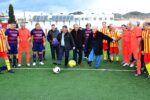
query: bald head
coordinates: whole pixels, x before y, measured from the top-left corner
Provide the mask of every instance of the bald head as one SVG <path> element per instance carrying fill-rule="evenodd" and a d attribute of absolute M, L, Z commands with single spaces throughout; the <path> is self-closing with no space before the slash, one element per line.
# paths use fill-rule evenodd
<path fill-rule="evenodd" d="M 93 33 L 96 33 L 98 30 L 98 26 L 93 26 L 92 29 Z"/>

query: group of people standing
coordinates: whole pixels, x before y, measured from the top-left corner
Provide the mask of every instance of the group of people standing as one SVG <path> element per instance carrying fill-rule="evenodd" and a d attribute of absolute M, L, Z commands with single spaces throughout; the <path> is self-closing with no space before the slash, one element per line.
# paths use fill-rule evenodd
<path fill-rule="evenodd" d="M 83 32 L 80 28 L 78 24 L 74 24 L 74 29 L 72 30 L 68 30 L 68 27 L 66 25 L 62 27 L 62 28 L 61 32 L 58 31 L 54 24 L 52 24 L 52 28 L 48 33 L 47 38 L 50 44 L 51 48 L 52 59 L 54 64 L 56 64 L 60 65 L 61 63 L 62 58 L 65 53 L 65 63 L 64 67 L 67 67 L 68 63 L 70 50 L 73 50 L 73 58 L 77 63 L 79 65 L 82 63 L 83 49 L 85 46 L 85 37 Z"/>
<path fill-rule="evenodd" d="M 79 67 L 82 63 L 83 59 L 83 54 L 84 52 L 84 57 L 87 61 L 90 67 L 94 59 L 94 55 L 96 58 L 96 63 L 95 68 L 100 68 L 100 57 L 103 53 L 103 40 L 108 41 L 112 43 L 113 43 L 117 42 L 113 36 L 111 39 L 111 37 L 99 31 L 98 27 L 97 26 L 93 26 L 91 29 L 91 24 L 89 23 L 87 23 L 85 29 L 81 28 L 78 24 L 74 24 L 73 27 L 73 29 L 68 30 L 67 26 L 63 26 L 61 32 L 58 31 L 54 24 L 52 24 L 52 28 L 48 33 L 47 38 L 50 44 L 52 57 L 53 63 L 56 64 L 60 65 L 64 53 L 65 55 L 65 63 L 64 67 L 66 68 L 68 64 L 69 54 L 70 50 L 73 50 L 73 61 L 74 59 Z M 104 23 L 106 23 L 105 21 Z"/>
<path fill-rule="evenodd" d="M 150 44 L 149 46 L 150 40 L 150 23 L 148 22 L 144 22 L 142 26 L 143 27 L 140 27 L 140 23 L 135 21 L 128 23 L 128 25 L 122 25 L 123 32 L 120 38 L 122 38 L 122 53 L 124 61 L 123 67 L 124 66 L 128 66 L 133 67 L 135 64 L 136 68 L 136 72 L 135 76 L 138 76 L 142 74 L 142 72 L 147 72 L 148 74 L 149 79 L 150 77 L 150 54 L 149 56 L 150 50 L 149 52 L 150 48 Z M 131 61 L 130 59 L 131 57 Z"/>
<path fill-rule="evenodd" d="M 3 69 L 4 71 L 7 67 L 7 70 L 12 73 L 13 73 L 10 66 L 14 67 L 14 68 L 23 66 L 22 65 L 22 53 L 25 52 L 26 54 L 26 65 L 29 66 L 30 66 L 30 50 L 32 47 L 33 55 L 33 66 L 36 66 L 38 60 L 40 65 L 44 65 L 43 60 L 43 58 L 45 58 L 44 54 L 45 46 L 45 42 L 46 36 L 39 23 L 36 23 L 35 28 L 30 32 L 26 27 L 25 23 L 21 23 L 21 28 L 17 28 L 15 22 L 13 22 L 9 24 L 9 27 L 5 26 L 6 27 L 1 27 L 0 36 L 1 36 L 0 45 L 1 49 L 0 50 L 0 57 L 5 58 L 6 66 L 6 67 L 4 66 L 0 68 L 0 73 Z M 37 59 L 36 55 L 37 56 L 38 54 L 38 59 Z M 11 62 L 12 64 L 12 65 L 10 64 Z M 18 62 L 18 66 L 17 64 Z"/>
<path fill-rule="evenodd" d="M 99 29 L 98 26 L 93 26 L 89 23 L 86 24 L 86 29 L 82 28 L 77 24 L 73 24 L 73 29 L 69 29 L 65 24 L 60 31 L 56 28 L 55 24 L 51 24 L 51 30 L 44 32 L 41 27 L 39 23 L 36 23 L 34 30 L 29 31 L 26 27 L 25 23 L 20 24 L 21 28 L 16 29 L 16 23 L 11 23 L 9 28 L 3 27 L 0 32 L 1 40 L 0 44 L 1 42 L 0 57 L 6 58 L 5 59 L 6 64 L 8 69 L 11 73 L 12 71 L 9 64 L 12 58 L 12 67 L 22 67 L 22 53 L 25 52 L 26 54 L 26 62 L 27 66 L 30 66 L 30 50 L 32 47 L 33 55 L 33 66 L 36 66 L 38 61 L 40 65 L 44 65 L 43 59 L 45 59 L 45 52 L 46 40 L 49 42 L 51 50 L 52 62 L 54 64 L 61 65 L 62 59 L 65 54 L 65 60 L 64 67 L 67 68 L 68 66 L 68 62 L 70 58 L 70 50 L 73 50 L 73 61 L 74 59 L 79 67 L 82 63 L 83 59 L 83 52 L 84 54 L 84 59 L 86 59 L 90 67 L 95 59 L 95 67 L 96 69 L 100 68 L 101 54 L 104 58 L 104 62 L 113 62 L 115 56 L 117 62 L 119 62 L 119 40 L 122 39 L 122 46 L 123 66 L 128 66 L 133 67 L 136 62 L 136 71 L 135 76 L 141 75 L 141 66 L 147 66 L 143 68 L 150 69 L 150 54 L 149 56 L 150 49 L 149 42 L 150 44 L 149 37 L 150 23 L 146 22 L 144 23 L 142 29 L 139 22 L 134 21 L 129 23 L 127 25 L 122 25 L 121 30 L 122 28 L 122 34 L 116 31 L 116 27 L 111 23 L 108 27 L 106 22 L 102 22 L 102 28 Z M 5 69 L 2 66 L 1 69 Z M 18 65 L 16 64 L 18 60 Z M 149 71 L 148 72 L 150 75 Z M 38 55 L 38 59 L 37 58 Z"/>
<path fill-rule="evenodd" d="M 122 40 L 121 45 L 122 50 L 123 62 L 122 61 L 123 66 L 135 67 L 136 69 L 135 76 L 139 76 L 143 73 L 141 72 L 146 72 L 146 68 L 148 73 L 148 78 L 150 74 L 150 57 L 149 53 L 150 47 L 149 42 L 150 44 L 149 37 L 150 23 L 148 22 L 143 23 L 143 27 L 140 27 L 140 23 L 136 21 L 132 21 L 125 25 L 125 24 L 121 26 L 121 28 L 122 32 L 118 32 L 113 24 L 109 24 L 108 27 L 106 22 L 102 22 L 102 28 L 99 29 L 98 26 L 93 26 L 92 28 L 90 23 L 86 23 L 86 27 L 85 29 L 81 28 L 78 24 L 74 24 L 74 28 L 67 31 L 67 26 L 63 26 L 63 27 L 60 33 L 56 30 L 55 29 L 57 28 L 51 28 L 55 30 L 50 30 L 47 37 L 51 45 L 52 54 L 52 58 L 55 64 L 61 64 L 62 57 L 65 52 L 65 67 L 67 67 L 69 56 L 69 51 L 73 49 L 73 59 L 77 62 L 78 66 L 82 64 L 83 54 L 84 52 L 84 57 L 87 61 L 90 67 L 95 59 L 95 67 L 96 69 L 100 68 L 101 55 L 103 55 L 104 61 L 105 62 L 113 62 L 115 57 L 116 60 L 114 61 L 119 62 L 119 42 L 120 38 Z M 58 41 L 58 45 L 56 47 L 52 45 L 53 41 L 56 37 Z M 55 50 L 57 56 L 56 60 L 54 56 L 55 55 L 53 50 Z"/>

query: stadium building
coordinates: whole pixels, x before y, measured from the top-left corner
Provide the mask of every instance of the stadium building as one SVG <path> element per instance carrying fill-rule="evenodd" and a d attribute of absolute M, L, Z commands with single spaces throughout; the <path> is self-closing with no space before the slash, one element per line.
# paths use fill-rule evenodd
<path fill-rule="evenodd" d="M 95 13 L 87 14 L 75 15 L 71 14 L 67 15 L 69 14 L 64 14 L 60 13 L 62 14 L 57 14 L 41 15 L 34 15 L 32 19 L 32 23 L 38 22 L 46 24 L 48 23 L 51 24 L 56 24 L 58 27 L 59 28 L 63 25 L 68 25 L 70 27 L 74 26 L 72 25 L 76 23 L 78 24 L 82 27 L 85 27 L 85 25 L 88 21 L 89 22 L 92 24 L 101 25 L 101 22 L 104 21 L 111 23 L 114 21 L 114 15 L 112 14 L 104 14 L 106 13 L 96 14 Z"/>

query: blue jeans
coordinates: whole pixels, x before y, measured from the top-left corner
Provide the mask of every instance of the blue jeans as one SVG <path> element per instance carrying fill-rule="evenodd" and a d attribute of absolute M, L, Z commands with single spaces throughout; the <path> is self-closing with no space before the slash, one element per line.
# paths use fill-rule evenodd
<path fill-rule="evenodd" d="M 95 56 L 94 51 L 94 49 L 92 49 L 89 55 L 88 60 L 89 61 L 91 62 L 94 61 L 94 57 L 96 57 L 95 66 L 97 68 L 101 67 L 100 66 L 100 60 L 101 56 L 99 55 Z"/>

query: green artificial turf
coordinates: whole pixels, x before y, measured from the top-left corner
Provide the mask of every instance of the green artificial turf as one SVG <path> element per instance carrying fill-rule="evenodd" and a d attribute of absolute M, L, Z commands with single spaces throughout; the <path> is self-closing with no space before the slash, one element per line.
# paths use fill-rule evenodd
<path fill-rule="evenodd" d="M 59 74 L 53 74 L 51 70 L 16 70 L 16 74 L 12 74 L 6 73 L 0 76 L 1 81 L 0 82 L 0 100 L 149 100 L 150 86 L 150 81 L 142 76 L 140 77 L 135 77 L 130 73 L 132 72 L 118 72 L 96 71 L 73 71 L 67 70 L 63 71 Z"/>
<path fill-rule="evenodd" d="M 14 74 L 6 73 L 8 72 L 3 72 L 3 74 L 0 74 L 0 100 L 149 100 L 150 92 L 150 80 L 147 79 L 144 75 L 137 77 L 135 77 L 132 71 L 129 71 L 135 69 L 133 68 L 122 67 L 120 63 L 115 62 L 111 63 L 104 63 L 102 59 L 101 64 L 101 69 L 112 69 L 112 71 L 95 70 L 91 70 L 94 69 L 94 65 L 90 68 L 84 60 L 82 64 L 82 65 L 77 67 L 77 68 L 84 69 L 92 69 L 90 70 L 62 70 L 60 74 L 55 74 L 51 71 L 54 66 L 51 61 L 49 47 L 47 46 L 46 52 L 47 52 L 45 64 L 44 66 L 40 66 L 38 65 L 35 67 L 30 66 L 32 67 L 30 68 L 47 68 L 45 69 L 14 69 L 15 73 Z M 22 68 L 27 68 L 24 61 L 23 64 Z M 117 69 L 120 70 L 130 70 L 128 71 L 113 71 Z M 4 61 L 1 60 L 0 65 L 4 65 Z M 23 59 L 25 62 L 25 58 L 23 55 Z M 72 56 L 69 57 L 72 58 Z M 122 60 L 121 56 L 120 57 Z M 59 66 L 62 67 L 64 66 Z"/>

